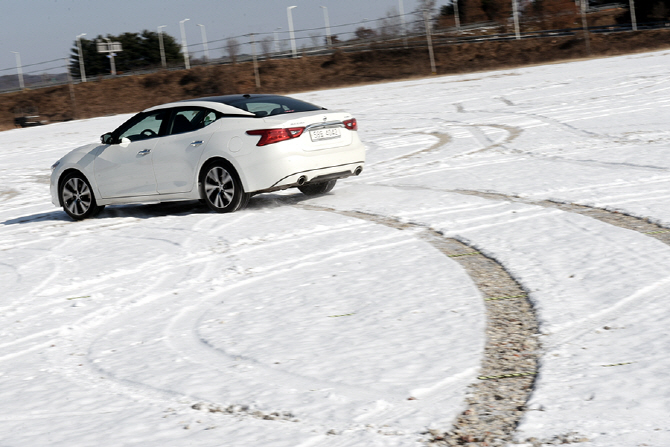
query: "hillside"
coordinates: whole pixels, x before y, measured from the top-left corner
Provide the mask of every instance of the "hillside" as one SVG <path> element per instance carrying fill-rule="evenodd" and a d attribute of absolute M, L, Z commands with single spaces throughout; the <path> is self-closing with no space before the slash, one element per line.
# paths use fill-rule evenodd
<path fill-rule="evenodd" d="M 425 76 L 431 75 L 428 51 L 424 49 L 383 50 L 370 46 L 368 50 L 354 53 L 336 52 L 330 55 L 285 59 L 268 59 L 259 62 L 260 88 L 256 87 L 252 63 L 204 66 L 185 70 L 169 71 L 77 84 L 71 88 L 67 85 L 0 95 L 0 131 L 14 127 L 15 112 L 28 109 L 38 110 L 42 119 L 52 122 L 134 112 L 159 103 L 201 96 L 253 92 L 287 93 Z M 588 57 L 582 36 L 551 37 L 508 41 L 489 41 L 439 46 L 434 49 L 438 74 L 453 74 L 563 61 Z M 670 47 L 670 30 L 650 30 L 644 31 L 607 34 L 590 34 L 591 58 L 662 49 Z"/>

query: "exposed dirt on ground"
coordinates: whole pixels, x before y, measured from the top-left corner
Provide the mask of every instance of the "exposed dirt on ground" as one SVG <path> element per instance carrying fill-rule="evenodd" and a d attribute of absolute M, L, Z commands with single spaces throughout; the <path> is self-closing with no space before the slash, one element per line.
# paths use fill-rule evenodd
<path fill-rule="evenodd" d="M 0 131 L 13 128 L 15 110 L 34 108 L 38 110 L 41 118 L 52 122 L 134 112 L 160 103 L 196 97 L 227 94 L 266 92 L 285 94 L 311 90 L 430 76 L 432 71 L 427 49 L 383 50 L 371 45 L 364 51 L 350 53 L 336 52 L 330 55 L 306 57 L 295 59 L 263 60 L 259 62 L 260 88 L 256 87 L 252 62 L 232 65 L 199 66 L 190 70 L 164 71 L 145 75 L 125 76 L 100 81 L 31 90 L 0 95 Z M 583 35 L 558 37 L 445 45 L 434 48 L 438 75 L 465 73 L 565 61 L 591 57 L 603 57 L 670 48 L 670 29 L 590 35 L 591 54 L 587 53 Z"/>

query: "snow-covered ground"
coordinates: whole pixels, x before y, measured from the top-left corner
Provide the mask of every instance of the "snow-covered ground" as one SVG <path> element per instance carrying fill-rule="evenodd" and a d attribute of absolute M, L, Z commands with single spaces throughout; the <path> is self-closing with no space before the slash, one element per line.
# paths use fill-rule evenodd
<path fill-rule="evenodd" d="M 476 381 L 484 344 L 485 313 L 481 296 L 464 270 L 409 230 L 402 231 L 328 211 L 362 211 L 427 226 L 463 241 L 499 261 L 528 291 L 538 313 L 544 349 L 536 388 L 517 433 L 518 446 L 531 437 L 547 440 L 573 432 L 590 439 L 581 446 L 670 446 L 670 331 L 670 247 L 648 236 L 576 214 L 510 200 L 496 200 L 458 193 L 466 190 L 575 203 L 619 211 L 670 226 L 670 51 L 615 58 L 307 93 L 296 96 L 330 108 L 345 108 L 358 118 L 361 136 L 368 148 L 368 163 L 362 176 L 341 181 L 330 195 L 298 201 L 295 191 L 253 197 L 247 210 L 225 216 L 209 213 L 192 203 L 108 207 L 98 218 L 75 223 L 49 202 L 49 166 L 70 149 L 93 141 L 128 118 L 117 116 L 0 132 L 0 446 L 63 446 L 418 446 L 427 428 L 447 430 L 464 404 L 468 384 Z"/>

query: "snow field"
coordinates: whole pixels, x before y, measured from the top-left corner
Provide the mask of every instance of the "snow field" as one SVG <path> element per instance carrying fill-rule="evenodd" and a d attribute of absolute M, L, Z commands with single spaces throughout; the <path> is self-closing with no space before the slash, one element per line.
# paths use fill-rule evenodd
<path fill-rule="evenodd" d="M 302 203 L 339 211 L 360 211 L 426 226 L 460 240 L 500 262 L 529 293 L 538 313 L 543 351 L 537 384 L 515 438 L 518 446 L 575 433 L 589 440 L 584 446 L 666 445 L 670 443 L 667 329 L 670 247 L 648 236 L 568 212 L 513 201 L 514 196 L 595 206 L 670 225 L 669 130 L 670 52 L 660 52 L 607 59 L 307 93 L 296 96 L 333 109 L 342 108 L 355 114 L 369 158 L 362 176 L 341 181 L 331 194 L 305 200 L 295 191 L 254 197 L 246 211 L 216 216 L 191 203 L 109 207 L 96 219 L 73 223 L 50 203 L 48 187 L 49 166 L 71 148 L 94 140 L 128 118 L 123 115 L 0 133 L 0 388 L 0 439 L 2 445 L 197 445 L 340 446 L 417 446 L 428 428 L 446 430 L 463 407 L 468 384 L 475 382 L 484 344 L 485 313 L 481 296 L 460 266 L 408 231 L 401 231 L 330 212 L 302 208 Z M 458 191 L 497 192 L 510 200 L 483 198 Z"/>

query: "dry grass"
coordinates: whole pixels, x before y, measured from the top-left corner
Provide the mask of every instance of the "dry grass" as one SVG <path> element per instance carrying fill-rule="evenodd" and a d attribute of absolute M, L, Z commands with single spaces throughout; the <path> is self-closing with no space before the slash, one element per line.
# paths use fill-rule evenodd
<path fill-rule="evenodd" d="M 91 82 L 69 86 L 46 88 L 0 95 L 0 130 L 12 129 L 15 110 L 33 107 L 38 109 L 41 116 L 51 122 L 133 112 L 161 103 L 195 97 L 239 93 L 270 92 L 284 94 L 312 90 L 431 76 L 427 49 L 379 50 L 371 46 L 368 50 L 355 53 L 336 53 L 326 56 L 305 57 L 297 59 L 267 60 L 259 62 L 261 89 L 256 88 L 252 63 L 195 67 L 190 70 L 170 71 Z M 670 48 L 670 30 L 650 30 L 635 32 L 591 35 L 591 55 L 587 54 L 582 36 L 462 44 L 437 47 L 436 52 L 437 74 L 452 74 L 483 71 L 571 60 L 588 57 L 603 57 Z"/>

